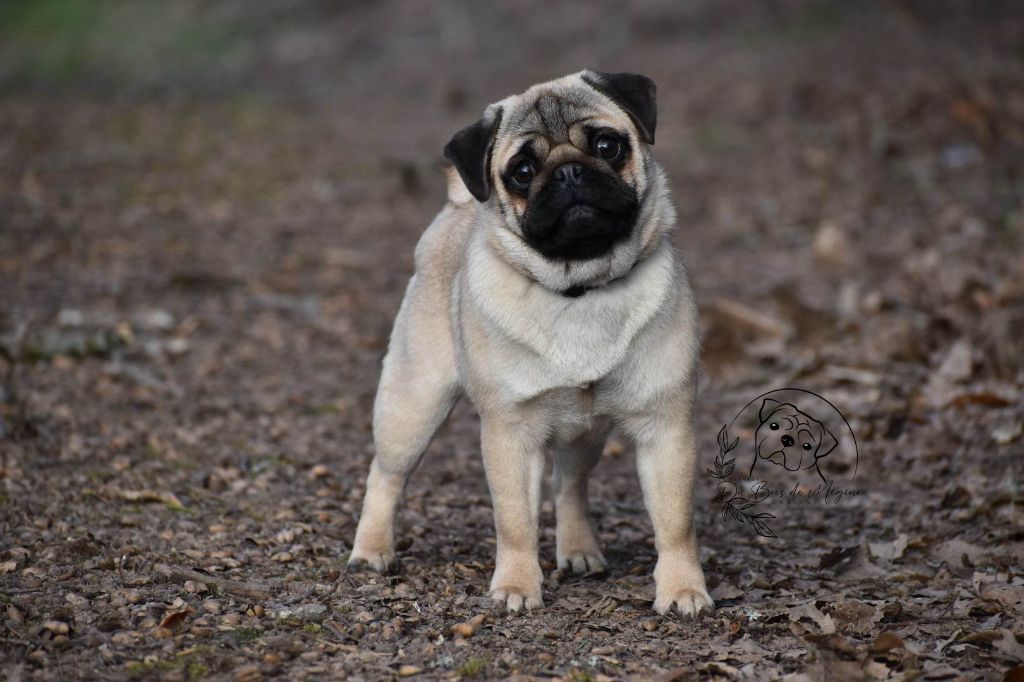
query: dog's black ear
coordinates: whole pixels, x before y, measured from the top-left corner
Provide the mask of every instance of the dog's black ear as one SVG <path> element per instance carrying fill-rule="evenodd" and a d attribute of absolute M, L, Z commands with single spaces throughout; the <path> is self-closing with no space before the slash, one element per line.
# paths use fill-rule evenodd
<path fill-rule="evenodd" d="M 783 405 L 780 402 L 769 398 L 765 398 L 759 410 L 759 420 L 762 424 L 767 418 Z"/>
<path fill-rule="evenodd" d="M 454 165 L 468 190 L 478 201 L 483 202 L 489 198 L 491 190 L 490 169 L 495 136 L 502 118 L 502 110 L 499 106 L 487 110 L 479 121 L 457 132 L 444 148 L 444 157 Z"/>
<path fill-rule="evenodd" d="M 820 422 L 816 422 L 820 433 L 820 441 L 818 447 L 815 452 L 815 459 L 818 460 L 828 455 L 831 451 L 837 447 L 837 440 L 831 432 L 827 429 Z"/>
<path fill-rule="evenodd" d="M 617 103 L 632 119 L 644 141 L 649 144 L 654 145 L 657 118 L 656 95 L 656 85 L 649 77 L 631 73 L 607 73 L 589 70 L 583 77 L 584 81 Z"/>

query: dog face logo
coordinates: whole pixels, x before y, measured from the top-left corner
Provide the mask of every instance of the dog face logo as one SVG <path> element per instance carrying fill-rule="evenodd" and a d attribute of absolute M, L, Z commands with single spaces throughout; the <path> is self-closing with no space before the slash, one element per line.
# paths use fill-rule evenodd
<path fill-rule="evenodd" d="M 755 456 L 750 470 L 751 476 L 760 459 L 782 467 L 788 471 L 796 471 L 814 468 L 824 482 L 825 478 L 817 463 L 837 446 L 837 439 L 820 422 L 791 404 L 765 398 L 759 410 L 759 423 L 755 436 Z"/>

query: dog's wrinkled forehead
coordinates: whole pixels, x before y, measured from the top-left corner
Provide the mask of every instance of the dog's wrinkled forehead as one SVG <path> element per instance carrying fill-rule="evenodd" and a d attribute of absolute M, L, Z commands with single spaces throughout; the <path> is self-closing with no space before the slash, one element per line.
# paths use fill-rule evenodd
<path fill-rule="evenodd" d="M 493 105 L 504 112 L 498 136 L 505 139 L 532 136 L 540 136 L 555 144 L 569 141 L 571 128 L 576 125 L 589 122 L 620 128 L 624 132 L 630 132 L 634 127 L 635 116 L 624 106 L 620 96 L 618 102 L 596 73 L 586 71 L 533 86 L 523 93 L 509 97 Z M 634 132 L 639 137 L 645 137 L 645 130 L 639 129 Z"/>
<path fill-rule="evenodd" d="M 788 417 L 797 425 L 810 425 L 812 422 L 808 415 L 807 415 L 792 405 L 788 404 L 783 404 L 774 411 L 773 411 L 771 416 L 784 416 Z"/>
<path fill-rule="evenodd" d="M 516 97 L 514 103 L 510 102 L 500 135 L 504 138 L 510 137 L 541 136 L 554 143 L 568 142 L 570 127 L 580 123 L 601 118 L 618 121 L 625 128 L 629 123 L 628 117 L 609 104 L 602 102 L 601 96 L 595 92 L 587 93 L 562 90 L 543 90 Z M 578 90 L 589 87 L 580 82 Z"/>

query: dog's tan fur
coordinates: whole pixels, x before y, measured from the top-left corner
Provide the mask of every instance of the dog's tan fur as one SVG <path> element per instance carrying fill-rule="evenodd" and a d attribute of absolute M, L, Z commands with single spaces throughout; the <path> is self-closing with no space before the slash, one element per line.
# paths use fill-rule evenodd
<path fill-rule="evenodd" d="M 676 221 L 665 178 L 626 112 L 583 80 L 586 71 L 534 87 L 489 107 L 484 116 L 499 117 L 489 173 L 495 190 L 486 202 L 476 202 L 455 172 L 449 171 L 449 201 L 418 242 L 414 273 L 395 322 L 375 405 L 374 428 L 376 450 L 350 561 L 382 570 L 394 562 L 394 521 L 402 490 L 431 439 L 460 395 L 466 395 L 480 412 L 483 460 L 493 501 L 498 552 L 490 593 L 511 611 L 542 606 L 542 574 L 538 560 L 538 520 L 546 447 L 553 449 L 558 567 L 580 573 L 601 573 L 607 568 L 587 511 L 587 479 L 614 424 L 635 443 L 640 482 L 654 528 L 658 559 L 655 570 L 657 611 L 693 614 L 712 605 L 700 565 L 691 504 L 696 464 L 693 423 L 699 348 L 696 308 L 687 277 L 667 238 Z M 568 141 L 541 140 L 529 120 L 538 98 L 552 95 L 572 102 L 577 110 L 629 134 L 633 157 L 620 173 L 641 198 L 640 216 L 632 235 L 604 257 L 584 261 L 552 262 L 531 249 L 520 233 L 516 219 L 524 207 L 503 188 L 498 174 L 525 136 L 537 139 L 541 154 L 579 155 L 578 133 L 568 126 Z M 576 299 L 558 293 L 579 284 L 594 288 Z"/>

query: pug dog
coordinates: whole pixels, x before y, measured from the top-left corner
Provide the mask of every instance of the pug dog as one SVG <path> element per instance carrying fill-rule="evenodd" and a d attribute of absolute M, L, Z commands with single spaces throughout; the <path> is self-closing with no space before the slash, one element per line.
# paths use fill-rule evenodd
<path fill-rule="evenodd" d="M 824 482 L 828 482 L 819 467 L 819 461 L 830 453 L 837 445 L 837 439 L 822 423 L 793 405 L 766 398 L 759 409 L 759 425 L 755 433 L 756 452 L 750 471 L 751 478 L 759 460 L 765 460 L 792 472 L 813 468 Z"/>
<path fill-rule="evenodd" d="M 698 375 L 699 338 L 697 312 L 687 275 L 668 239 L 676 218 L 664 172 L 651 155 L 656 125 L 655 83 L 642 75 L 585 71 L 533 86 L 487 107 L 480 120 L 456 133 L 443 150 L 448 162 L 449 201 L 422 236 L 415 250 L 415 270 L 395 321 L 374 406 L 375 451 L 349 565 L 385 571 L 395 562 L 394 522 L 402 491 L 431 439 L 460 396 L 466 396 L 480 412 L 482 457 L 493 504 L 498 549 L 489 594 L 512 611 L 542 607 L 542 575 L 538 555 L 538 524 L 546 450 L 552 451 L 557 566 L 577 574 L 601 574 L 608 567 L 588 514 L 588 477 L 613 425 L 634 442 L 642 492 L 653 526 L 657 551 L 655 610 L 691 615 L 713 606 L 700 565 L 692 502 L 696 463 L 693 417 Z"/>

